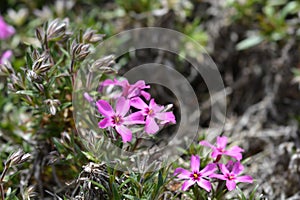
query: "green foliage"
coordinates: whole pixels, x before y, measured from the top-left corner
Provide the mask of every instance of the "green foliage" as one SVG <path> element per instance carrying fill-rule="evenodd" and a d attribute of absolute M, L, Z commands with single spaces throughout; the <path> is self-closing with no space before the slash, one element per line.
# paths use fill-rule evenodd
<path fill-rule="evenodd" d="M 279 0 L 252 0 L 241 3 L 235 0 L 231 0 L 227 2 L 229 6 L 235 8 L 235 13 L 232 17 L 233 20 L 240 22 L 245 25 L 257 30 L 256 32 L 238 44 L 237 47 L 238 50 L 243 50 L 259 44 L 263 41 L 274 42 L 285 42 L 289 39 L 293 37 L 299 38 L 300 26 L 299 22 L 297 22 L 297 14 L 300 10 L 300 5 L 299 1 Z"/>

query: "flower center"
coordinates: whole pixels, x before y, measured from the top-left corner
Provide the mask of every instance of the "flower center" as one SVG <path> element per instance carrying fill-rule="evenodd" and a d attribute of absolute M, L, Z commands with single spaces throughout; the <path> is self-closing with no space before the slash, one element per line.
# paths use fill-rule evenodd
<path fill-rule="evenodd" d="M 201 176 L 201 174 L 199 172 L 195 171 L 194 173 L 189 176 L 195 181 L 199 180 Z"/>
<path fill-rule="evenodd" d="M 146 108 L 146 110 L 145 110 L 147 115 L 150 116 L 151 116 L 155 113 L 154 112 L 152 109 Z"/>
<path fill-rule="evenodd" d="M 122 116 L 117 115 L 113 117 L 113 123 L 117 125 L 120 125 L 123 121 L 121 117 Z"/>
<path fill-rule="evenodd" d="M 230 180 L 234 180 L 235 179 L 235 175 L 233 174 L 227 174 L 227 179 Z"/>

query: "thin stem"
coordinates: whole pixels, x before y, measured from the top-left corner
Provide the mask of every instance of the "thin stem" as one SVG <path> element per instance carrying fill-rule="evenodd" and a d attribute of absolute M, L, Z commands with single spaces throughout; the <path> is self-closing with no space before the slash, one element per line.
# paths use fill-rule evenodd
<path fill-rule="evenodd" d="M 1 200 L 5 200 L 4 194 L 4 190 L 3 183 L 0 184 Z"/>
<path fill-rule="evenodd" d="M 3 171 L 0 177 L 0 188 L 1 196 L 1 200 L 5 200 L 4 191 L 3 180 L 9 168 L 9 167 L 6 163 Z"/>

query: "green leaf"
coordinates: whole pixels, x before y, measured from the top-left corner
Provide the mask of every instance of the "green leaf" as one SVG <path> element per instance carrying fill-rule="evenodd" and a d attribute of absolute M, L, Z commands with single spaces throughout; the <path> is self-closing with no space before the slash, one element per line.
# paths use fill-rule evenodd
<path fill-rule="evenodd" d="M 250 36 L 250 37 L 244 40 L 243 40 L 236 45 L 236 49 L 239 50 L 244 50 L 250 48 L 259 44 L 263 41 L 264 38 L 260 35 L 253 35 L 255 36 Z"/>
<path fill-rule="evenodd" d="M 290 1 L 292 2 L 287 3 L 285 7 L 282 9 L 281 14 L 282 19 L 287 18 L 285 17 L 289 14 L 293 14 L 297 13 L 299 8 L 300 8 L 300 4 L 299 3 L 295 1 Z"/>
<path fill-rule="evenodd" d="M 118 191 L 115 183 L 112 183 L 113 197 L 114 200 L 121 200 L 121 198 Z"/>
<path fill-rule="evenodd" d="M 19 94 L 33 96 L 37 96 L 37 95 L 34 91 L 30 90 L 19 90 L 21 91 L 17 91 L 16 94 Z"/>

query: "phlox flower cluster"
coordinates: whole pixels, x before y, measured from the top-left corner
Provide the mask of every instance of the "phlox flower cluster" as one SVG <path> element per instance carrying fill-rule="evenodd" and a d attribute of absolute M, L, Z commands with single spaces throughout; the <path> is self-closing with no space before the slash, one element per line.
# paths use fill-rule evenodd
<path fill-rule="evenodd" d="M 144 131 L 148 134 L 154 134 L 158 132 L 161 126 L 171 123 L 175 125 L 176 121 L 173 112 L 166 111 L 165 106 L 158 105 L 148 92 L 144 90 L 151 88 L 150 86 L 145 84 L 143 80 L 138 81 L 131 85 L 126 79 L 121 81 L 116 79 L 112 80 L 109 79 L 104 81 L 100 85 L 99 92 L 103 92 L 107 87 L 112 87 L 116 89 L 110 97 L 110 101 L 102 100 L 102 99 L 95 101 L 95 104 L 99 112 L 103 118 L 99 121 L 98 126 L 100 128 L 109 130 L 114 129 L 121 137 L 124 143 L 132 141 L 132 132 L 131 127 L 136 125 L 144 127 Z M 90 102 L 94 102 L 94 100 L 89 94 L 85 93 L 84 94 L 85 99 Z"/>
<path fill-rule="evenodd" d="M 217 139 L 216 145 L 213 145 L 208 142 L 204 140 L 199 143 L 200 145 L 210 147 L 212 150 L 211 157 L 213 161 L 200 170 L 200 157 L 197 155 L 192 155 L 190 161 L 191 171 L 181 168 L 175 169 L 174 175 L 183 180 L 182 190 L 184 191 L 188 190 L 191 186 L 195 184 L 209 192 L 211 191 L 213 183 L 221 181 L 226 181 L 226 186 L 229 191 L 235 190 L 237 183 L 241 182 L 252 183 L 253 181 L 252 177 L 245 175 L 241 175 L 244 169 L 243 165 L 241 163 L 243 149 L 237 146 L 234 146 L 228 149 L 226 148 L 227 144 L 227 137 L 223 136 L 219 136 Z M 224 156 L 231 158 L 226 164 L 220 162 L 223 155 Z"/>

